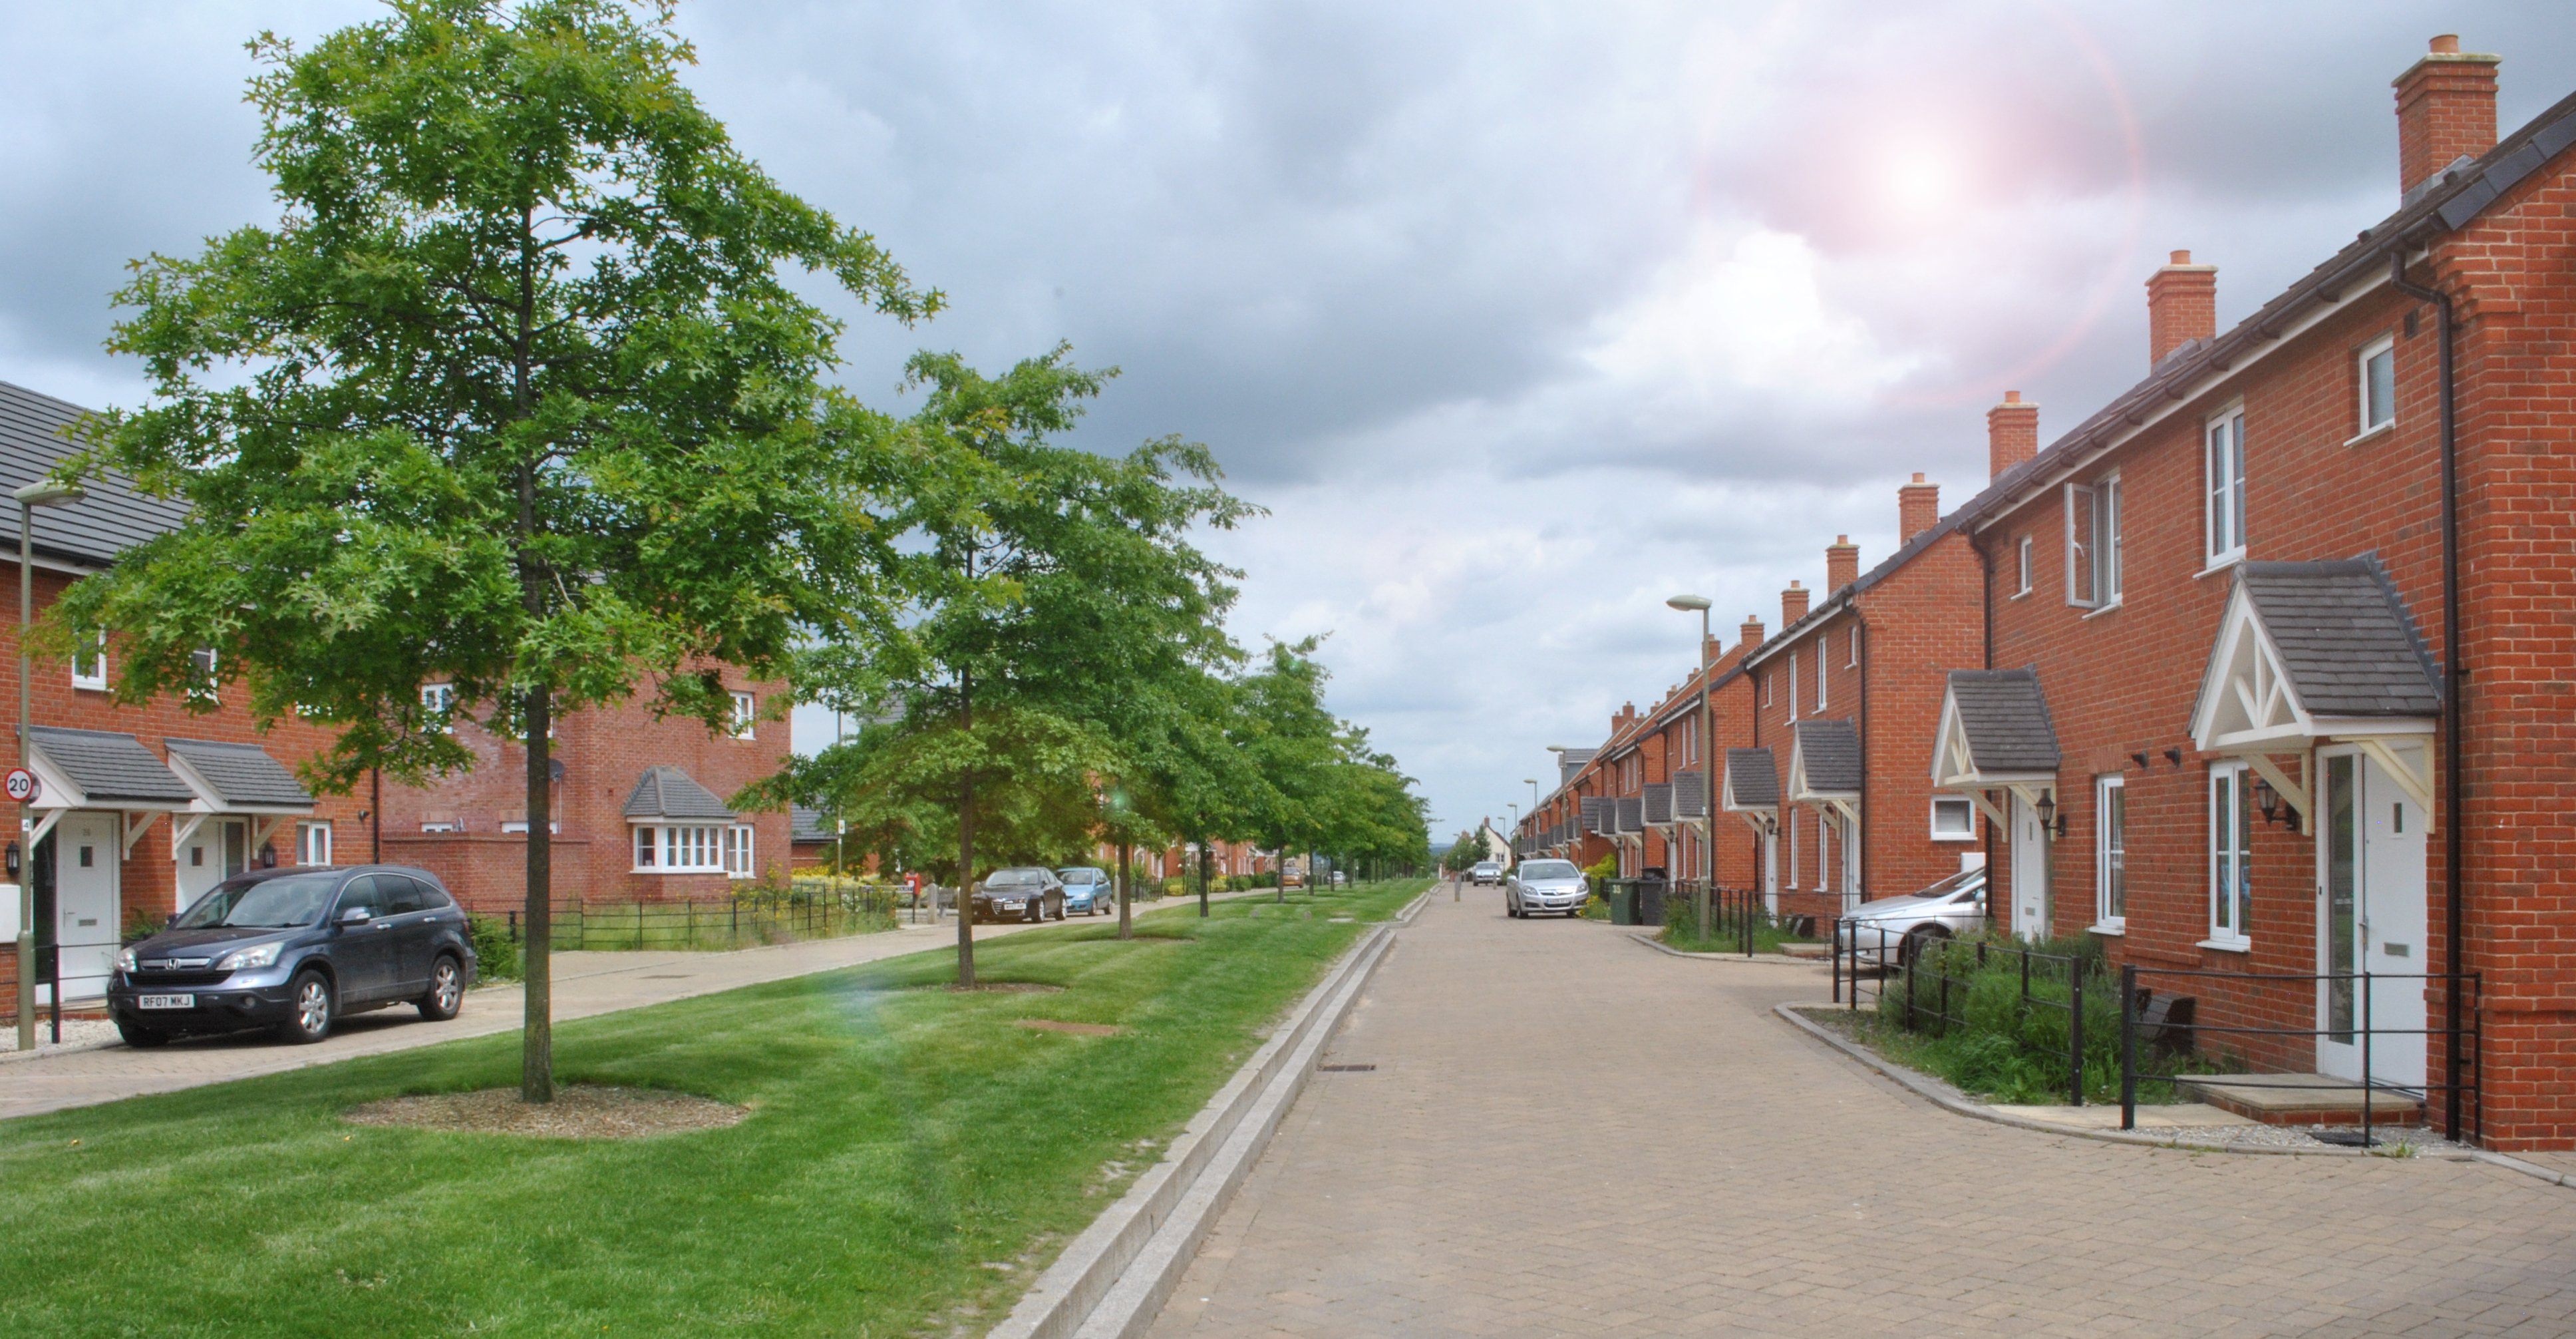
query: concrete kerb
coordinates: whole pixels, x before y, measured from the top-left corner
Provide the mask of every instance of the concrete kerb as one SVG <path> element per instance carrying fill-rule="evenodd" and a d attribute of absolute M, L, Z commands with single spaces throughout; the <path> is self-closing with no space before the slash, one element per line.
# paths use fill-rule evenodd
<path fill-rule="evenodd" d="M 1665 954 L 1693 961 L 1721 961 L 1741 963 L 1749 962 L 1770 965 L 1787 965 L 1814 968 L 1827 966 L 1822 960 L 1802 959 L 1780 954 L 1746 956 L 1732 953 L 1696 953 L 1676 949 L 1660 942 L 1648 933 L 1632 932 L 1627 936 L 1633 941 Z"/>
<path fill-rule="evenodd" d="M 1002 1322 L 989 1332 L 991 1339 L 1071 1339 L 1078 1336 L 1128 1336 L 1146 1329 L 1312 1073 L 1316 1056 L 1346 1015 L 1401 929 L 1428 901 L 1427 891 L 1389 922 L 1371 928 L 1189 1123 L 1153 1168 L 1070 1243 Z"/>
<path fill-rule="evenodd" d="M 1928 1101 L 1954 1113 L 1994 1123 L 2043 1133 L 2115 1143 L 2196 1152 L 2278 1155 L 2297 1157 L 2381 1157 L 2365 1149 L 2305 1148 L 2196 1142 L 2132 1131 L 2091 1130 L 2048 1123 L 1995 1110 L 1971 1100 L 1949 1084 L 1898 1065 L 1802 1016 L 1801 1009 L 1841 1008 L 1833 1005 L 1785 1003 L 1775 1006 L 1775 1014 L 1806 1033 Z M 2472 1152 L 2452 1153 L 2425 1154 L 2428 1159 L 2460 1162 L 2490 1160 Z"/>

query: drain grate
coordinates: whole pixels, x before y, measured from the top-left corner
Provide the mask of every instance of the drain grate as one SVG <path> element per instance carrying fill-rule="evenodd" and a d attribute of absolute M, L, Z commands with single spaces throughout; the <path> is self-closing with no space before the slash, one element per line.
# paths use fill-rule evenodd
<path fill-rule="evenodd" d="M 1378 1067 L 1373 1064 L 1322 1064 L 1317 1067 L 1320 1072 L 1372 1072 Z"/>

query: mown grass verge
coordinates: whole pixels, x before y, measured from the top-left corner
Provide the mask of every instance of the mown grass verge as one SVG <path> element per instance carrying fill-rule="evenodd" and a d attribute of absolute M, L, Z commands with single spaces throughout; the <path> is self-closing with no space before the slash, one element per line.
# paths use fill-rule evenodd
<path fill-rule="evenodd" d="M 763 1333 L 892 1336 L 989 1324 L 1260 1043 L 1258 1035 L 1374 920 L 1390 917 L 1427 884 L 1415 879 L 1267 901 L 1176 907 L 1139 918 L 1137 941 L 1116 941 L 1114 925 L 1069 923 L 979 944 L 979 976 L 1063 987 L 1055 993 L 952 992 L 953 954 L 944 950 L 558 1026 L 556 1057 L 562 1081 L 682 1089 L 752 1109 L 739 1126 L 621 1143 L 353 1127 L 341 1113 L 381 1097 L 515 1085 L 516 1033 L 0 1124 L 0 1167 L 13 1229 L 0 1239 L 0 1314 L 15 1331 L 66 1335 Z M 1120 1036 L 1082 1036 L 1015 1026 L 1027 1018 L 1119 1025 Z"/>

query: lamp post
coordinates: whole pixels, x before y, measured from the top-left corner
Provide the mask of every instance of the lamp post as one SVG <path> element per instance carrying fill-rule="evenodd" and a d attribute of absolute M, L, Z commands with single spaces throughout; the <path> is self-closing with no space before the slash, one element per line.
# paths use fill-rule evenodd
<path fill-rule="evenodd" d="M 12 490 L 20 508 L 19 566 L 20 570 L 18 668 L 19 694 L 17 767 L 28 767 L 31 706 L 30 686 L 31 665 L 27 639 L 31 620 L 32 586 L 32 516 L 34 509 L 68 506 L 86 497 L 81 487 L 40 480 Z M 25 835 L 32 831 L 32 796 L 18 804 L 18 843 L 22 847 L 17 878 L 19 899 L 19 931 L 16 944 L 18 975 L 17 1010 L 17 1046 L 22 1053 L 36 1050 L 35 1003 L 36 980 L 33 875 L 34 855 Z"/>
<path fill-rule="evenodd" d="M 1715 771 L 1715 729 L 1710 707 L 1710 677 L 1707 651 L 1710 643 L 1710 601 L 1704 597 L 1684 593 L 1667 599 L 1668 607 L 1699 614 L 1701 625 L 1699 644 L 1700 674 L 1699 713 L 1704 742 L 1700 751 L 1703 777 L 1703 800 L 1701 821 L 1701 885 L 1697 908 L 1701 933 L 1706 934 L 1708 905 L 1714 886 L 1713 818 L 1717 791 Z"/>

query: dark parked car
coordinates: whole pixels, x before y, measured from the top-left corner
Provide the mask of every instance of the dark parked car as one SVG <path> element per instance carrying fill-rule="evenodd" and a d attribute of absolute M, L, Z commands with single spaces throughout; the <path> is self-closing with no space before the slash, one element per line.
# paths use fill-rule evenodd
<path fill-rule="evenodd" d="M 120 1032 L 130 1046 L 154 1046 L 178 1035 L 229 1032 L 270 1024 L 289 1042 L 310 1043 L 326 1037 L 339 1015 L 410 1003 L 430 1022 L 455 1018 L 478 969 L 465 914 L 434 875 L 410 867 L 370 865 L 338 868 L 296 867 L 251 871 L 225 881 L 171 921 L 168 928 L 125 949 L 111 981 L 107 1003 Z"/>
<path fill-rule="evenodd" d="M 976 921 L 1001 920 L 1039 921 L 1066 918 L 1065 886 L 1052 870 L 1041 867 L 1013 867 L 995 871 L 973 893 L 970 912 Z"/>

